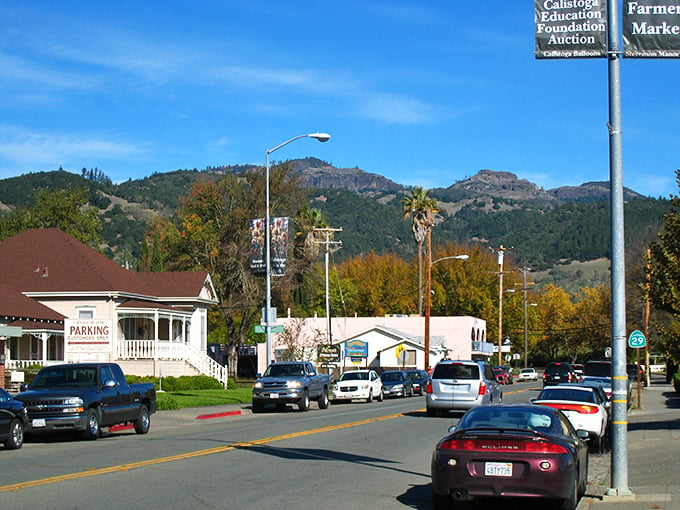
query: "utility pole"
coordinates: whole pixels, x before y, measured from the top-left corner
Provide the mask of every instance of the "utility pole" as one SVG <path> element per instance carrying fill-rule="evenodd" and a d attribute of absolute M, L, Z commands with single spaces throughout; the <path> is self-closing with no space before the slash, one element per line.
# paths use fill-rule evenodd
<path fill-rule="evenodd" d="M 326 313 L 327 343 L 332 345 L 331 321 L 329 291 L 329 257 L 331 245 L 336 245 L 338 250 L 342 246 L 342 241 L 334 241 L 332 238 L 335 232 L 342 232 L 342 228 L 329 228 L 316 228 L 312 229 L 314 233 L 319 233 L 324 236 L 324 240 L 314 240 L 315 243 L 325 245 L 325 252 L 324 256 L 325 266 L 325 297 Z"/>
<path fill-rule="evenodd" d="M 528 368 L 528 330 L 527 307 L 528 306 L 527 299 L 527 292 L 528 288 L 527 277 L 527 273 L 532 269 L 528 267 L 524 267 L 520 269 L 523 275 L 523 282 L 522 286 L 523 296 L 524 327 L 524 368 Z M 533 284 L 533 281 L 528 283 Z"/>
<path fill-rule="evenodd" d="M 498 365 L 502 365 L 502 327 L 503 305 L 503 275 L 504 253 L 509 249 L 502 245 L 497 249 L 489 248 L 498 255 L 499 275 L 499 308 L 498 331 Z"/>

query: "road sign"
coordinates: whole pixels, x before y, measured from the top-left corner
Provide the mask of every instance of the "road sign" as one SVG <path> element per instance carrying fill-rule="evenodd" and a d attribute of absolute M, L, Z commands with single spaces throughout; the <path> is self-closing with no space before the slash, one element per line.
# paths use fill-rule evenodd
<path fill-rule="evenodd" d="M 272 325 L 274 326 L 270 326 L 270 329 L 271 333 L 282 333 L 284 330 L 284 325 Z M 254 328 L 254 332 L 257 333 L 265 333 L 266 331 L 266 326 L 264 325 L 255 325 Z"/>
<path fill-rule="evenodd" d="M 646 345 L 646 339 L 645 334 L 638 330 L 634 330 L 629 336 L 628 340 L 628 344 L 629 348 L 636 348 L 634 349 L 644 348 Z"/>

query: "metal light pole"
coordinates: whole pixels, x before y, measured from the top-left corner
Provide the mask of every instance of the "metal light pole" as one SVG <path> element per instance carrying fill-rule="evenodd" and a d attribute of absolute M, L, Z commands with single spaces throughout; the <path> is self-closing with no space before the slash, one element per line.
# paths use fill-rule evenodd
<path fill-rule="evenodd" d="M 454 259 L 463 260 L 467 260 L 470 255 L 460 255 L 443 257 L 432 261 L 431 252 L 431 243 L 428 229 L 427 246 L 426 291 L 425 316 L 424 350 L 425 358 L 425 370 L 429 371 L 430 343 L 430 327 L 431 305 L 431 268 L 434 264 L 444 260 Z"/>
<path fill-rule="evenodd" d="M 499 309 L 498 332 L 498 365 L 502 365 L 502 328 L 503 306 L 503 272 L 504 254 L 507 249 L 509 249 L 502 245 L 496 250 L 492 250 L 497 253 L 498 257 L 499 273 Z"/>
<path fill-rule="evenodd" d="M 271 365 L 272 357 L 271 321 L 276 319 L 276 311 L 272 309 L 271 304 L 271 244 L 270 189 L 270 166 L 269 155 L 277 150 L 294 141 L 303 138 L 313 138 L 321 142 L 325 142 L 330 139 L 330 135 L 326 133 L 313 133 L 309 134 L 299 135 L 282 143 L 271 149 L 266 150 L 266 154 L 265 177 L 266 177 L 265 244 L 266 278 L 266 299 L 265 308 L 263 312 L 266 340 L 266 350 L 267 366 Z"/>

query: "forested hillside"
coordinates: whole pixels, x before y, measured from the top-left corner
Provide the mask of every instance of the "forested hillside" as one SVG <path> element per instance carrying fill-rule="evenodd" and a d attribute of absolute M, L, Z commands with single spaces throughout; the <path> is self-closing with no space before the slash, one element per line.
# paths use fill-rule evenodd
<path fill-rule="evenodd" d="M 609 257 L 609 203 L 592 198 L 607 191 L 603 183 L 586 183 L 581 193 L 578 187 L 545 191 L 509 173 L 484 170 L 476 176 L 445 189 L 431 190 L 440 205 L 439 222 L 433 230 L 433 243 L 481 243 L 491 248 L 502 245 L 513 248 L 510 255 L 515 263 L 542 270 L 573 261 L 587 261 Z M 217 181 L 227 173 L 239 174 L 256 167 L 239 166 L 157 173 L 142 179 L 113 184 L 99 171 L 83 170 L 81 176 L 63 171 L 32 173 L 0 181 L 0 216 L 15 208 L 30 208 L 35 191 L 42 189 L 87 188 L 89 203 L 98 208 L 103 222 L 104 252 L 112 258 L 132 268 L 141 251 L 142 241 L 149 222 L 155 214 L 170 218 L 179 207 L 181 199 L 189 193 L 194 182 L 201 180 Z M 393 253 L 410 260 L 416 252 L 409 221 L 403 217 L 401 200 L 409 190 L 381 177 L 354 169 L 338 169 L 335 184 L 333 166 L 312 158 L 289 163 L 302 177 L 302 182 L 322 182 L 329 187 L 309 189 L 309 205 L 321 210 L 330 226 L 344 230 L 335 237 L 342 242 L 342 249 L 333 255 L 337 262 L 372 250 L 380 254 Z M 627 250 L 637 257 L 656 236 L 670 201 L 643 197 L 628 189 L 625 216 Z"/>

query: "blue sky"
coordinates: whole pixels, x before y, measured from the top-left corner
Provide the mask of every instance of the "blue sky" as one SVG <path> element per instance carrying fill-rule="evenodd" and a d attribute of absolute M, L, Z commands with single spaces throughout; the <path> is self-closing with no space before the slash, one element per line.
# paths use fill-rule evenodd
<path fill-rule="evenodd" d="M 78 174 L 81 168 L 99 168 L 116 182 L 174 170 L 249 163 L 264 165 L 265 151 L 301 133 L 328 132 L 333 138 L 324 145 L 310 139 L 297 140 L 271 155 L 275 161 L 313 156 L 339 167 L 355 167 L 387 177 L 403 185 L 445 187 L 485 169 L 511 172 L 546 189 L 609 179 L 607 59 L 535 60 L 534 55 L 533 1 L 352 1 L 328 2 L 267 0 L 19 1 L 4 0 L 0 6 L 0 178 L 61 167 Z M 680 167 L 680 62 L 672 59 L 623 59 L 622 66 L 623 185 L 655 198 L 678 193 L 674 171 Z"/>

